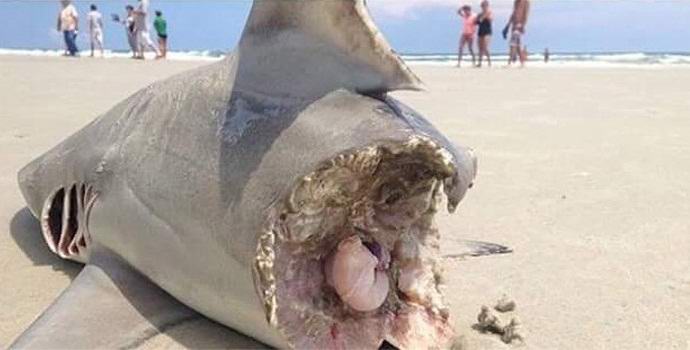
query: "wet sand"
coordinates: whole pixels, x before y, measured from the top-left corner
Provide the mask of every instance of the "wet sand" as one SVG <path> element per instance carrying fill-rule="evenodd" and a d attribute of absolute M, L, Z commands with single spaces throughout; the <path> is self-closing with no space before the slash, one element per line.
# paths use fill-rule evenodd
<path fill-rule="evenodd" d="M 462 238 L 505 244 L 514 249 L 514 254 L 446 262 L 447 290 L 458 332 L 464 336 L 468 348 L 505 348 L 497 337 L 479 334 L 471 328 L 482 304 L 492 305 L 504 293 L 515 299 L 529 349 L 644 349 L 649 348 L 690 349 L 690 139 L 690 103 L 685 86 L 690 85 L 690 69 L 566 69 L 488 70 L 412 67 L 428 85 L 428 93 L 399 92 L 395 95 L 427 116 L 456 143 L 473 147 L 481 161 L 478 180 L 456 215 L 439 217 L 444 253 L 453 254 Z M 42 242 L 38 225 L 26 208 L 15 180 L 20 168 L 129 95 L 156 80 L 207 63 L 199 62 L 137 62 L 121 59 L 83 59 L 12 57 L 0 57 L 0 223 L 5 223 L 0 233 L 0 348 L 5 348 L 39 315 L 78 273 L 80 266 L 56 259 Z M 149 348 L 245 348 L 259 345 L 231 332 L 221 332 L 208 322 L 198 321 L 147 342 Z"/>

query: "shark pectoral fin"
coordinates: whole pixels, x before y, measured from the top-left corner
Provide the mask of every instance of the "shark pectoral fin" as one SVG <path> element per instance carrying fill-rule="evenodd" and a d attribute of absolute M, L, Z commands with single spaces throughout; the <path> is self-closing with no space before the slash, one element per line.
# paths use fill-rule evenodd
<path fill-rule="evenodd" d="M 502 245 L 492 243 L 468 240 L 464 240 L 460 242 L 460 247 L 452 253 L 442 256 L 447 259 L 463 259 L 475 257 L 481 257 L 491 255 L 500 255 L 513 253 L 512 249 Z"/>
<path fill-rule="evenodd" d="M 203 319 L 201 315 L 180 303 L 146 278 L 130 268 L 116 258 L 106 257 L 86 266 L 73 282 L 47 310 L 18 338 L 10 348 L 25 348 L 38 349 L 61 348 L 127 348 L 136 347 L 165 330 L 194 320 Z"/>

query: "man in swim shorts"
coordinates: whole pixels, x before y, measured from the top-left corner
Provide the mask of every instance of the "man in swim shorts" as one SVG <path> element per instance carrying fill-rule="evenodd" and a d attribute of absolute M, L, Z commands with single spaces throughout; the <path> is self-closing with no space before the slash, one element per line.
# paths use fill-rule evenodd
<path fill-rule="evenodd" d="M 464 47 L 467 46 L 472 58 L 472 63 L 474 67 L 476 59 L 473 47 L 474 43 L 474 38 L 476 30 L 477 22 L 477 16 L 473 14 L 470 5 L 463 5 L 458 11 L 458 15 L 462 18 L 463 22 L 463 29 L 460 40 L 458 54 L 458 62 L 457 67 L 460 67 L 462 60 Z"/>
<path fill-rule="evenodd" d="M 90 11 L 87 16 L 89 25 L 90 40 L 91 50 L 91 57 L 94 57 L 94 53 L 95 47 L 98 47 L 101 53 L 101 57 L 104 57 L 103 24 L 102 18 L 102 14 L 97 10 L 97 6 L 93 3 L 90 7 Z"/>
<path fill-rule="evenodd" d="M 139 4 L 133 13 L 135 21 L 135 34 L 138 46 L 138 53 L 137 58 L 144 59 L 144 53 L 147 48 L 156 53 L 156 57 L 160 57 L 160 52 L 151 39 L 149 34 L 147 21 L 149 5 L 149 0 L 139 0 Z"/>
<path fill-rule="evenodd" d="M 529 15 L 530 5 L 530 0 L 515 0 L 514 5 L 513 12 L 508 23 L 503 31 L 503 35 L 506 40 L 509 32 L 510 34 L 510 42 L 509 40 L 510 52 L 508 66 L 520 59 L 521 66 L 524 66 L 527 56 L 526 49 L 524 45 L 524 38 L 526 31 L 526 27 Z"/>

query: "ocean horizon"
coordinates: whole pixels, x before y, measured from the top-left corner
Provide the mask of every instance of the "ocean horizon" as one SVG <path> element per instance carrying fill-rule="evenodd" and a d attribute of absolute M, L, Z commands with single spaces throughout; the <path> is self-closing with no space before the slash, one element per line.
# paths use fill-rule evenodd
<path fill-rule="evenodd" d="M 551 52 L 548 65 L 544 61 L 544 52 L 531 52 L 529 56 L 530 66 L 549 67 L 615 68 L 633 68 L 654 67 L 658 68 L 669 67 L 685 67 L 690 68 L 690 52 Z M 451 53 L 400 53 L 401 57 L 410 65 L 441 66 L 453 66 L 457 64 L 457 54 Z M 216 61 L 221 59 L 231 52 L 230 50 L 190 50 L 186 51 L 169 51 L 168 59 L 180 61 Z M 16 56 L 53 57 L 61 56 L 63 51 L 54 49 L 30 49 L 0 48 L 0 57 L 9 55 Z M 124 50 L 105 50 L 105 58 L 128 58 L 131 52 Z M 492 55 L 492 60 L 498 64 L 505 64 L 508 59 L 507 53 L 500 53 Z M 471 61 L 469 55 L 465 54 L 463 63 Z M 82 56 L 86 56 L 89 50 L 82 50 Z"/>

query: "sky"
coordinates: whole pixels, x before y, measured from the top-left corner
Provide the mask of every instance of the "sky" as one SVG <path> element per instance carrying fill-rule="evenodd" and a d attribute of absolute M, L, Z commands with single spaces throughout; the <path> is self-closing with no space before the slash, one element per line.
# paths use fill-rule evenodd
<path fill-rule="evenodd" d="M 530 50 L 539 51 L 547 47 L 554 52 L 690 52 L 690 0 L 533 0 L 532 12 L 527 35 L 527 44 Z M 461 22 L 455 11 L 462 4 L 467 3 L 478 9 L 479 0 L 366 0 L 375 21 L 396 50 L 403 53 L 455 53 Z M 161 9 L 167 17 L 171 50 L 230 50 L 235 46 L 243 27 L 251 5 L 251 0 L 151 0 L 152 9 Z M 54 29 L 59 5 L 58 0 L 0 0 L 0 48 L 27 48 L 60 49 L 61 37 Z M 96 4 L 107 19 L 112 12 L 122 14 L 125 5 L 136 0 L 75 1 L 79 11 L 83 16 L 92 2 Z M 114 50 L 127 48 L 123 26 L 109 21 L 106 25 L 106 45 Z M 511 0 L 493 0 L 495 16 L 494 32 L 498 33 L 507 20 L 511 5 Z M 492 44 L 493 52 L 504 52 L 507 44 L 499 35 L 495 35 Z M 80 35 L 81 47 L 86 47 L 87 35 Z"/>

